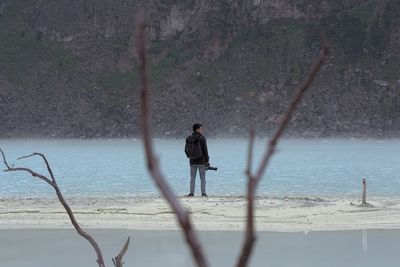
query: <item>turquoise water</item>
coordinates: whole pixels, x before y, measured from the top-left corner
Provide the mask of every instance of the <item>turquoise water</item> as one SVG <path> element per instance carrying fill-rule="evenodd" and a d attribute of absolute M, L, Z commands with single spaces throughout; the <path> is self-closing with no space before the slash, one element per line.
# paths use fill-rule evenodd
<path fill-rule="evenodd" d="M 380 196 L 400 196 L 400 141 L 396 140 L 379 141 L 375 140 L 282 140 L 268 170 L 258 189 L 258 194 L 264 196 L 325 196 L 358 195 L 360 191 L 360 184 L 363 177 L 367 178 L 369 195 Z M 65 194 L 71 196 L 98 196 L 111 195 L 134 196 L 150 196 L 159 195 L 146 171 L 141 140 L 123 139 L 114 140 L 1 140 L 0 145 L 7 155 L 9 163 L 13 163 L 17 166 L 26 166 L 41 172 L 47 171 L 38 157 L 15 161 L 17 157 L 35 152 L 41 152 L 47 155 L 60 186 Z M 208 143 L 211 163 L 219 168 L 217 172 L 209 171 L 207 175 L 207 191 L 209 195 L 245 195 L 246 178 L 243 174 L 246 161 L 247 139 L 209 139 Z M 189 173 L 188 162 L 184 153 L 184 140 L 156 140 L 156 150 L 166 177 L 173 190 L 179 195 L 188 194 L 189 182 Z M 0 197 L 21 197 L 50 196 L 54 194 L 45 183 L 24 173 L 6 173 L 0 172 Z M 255 161 L 259 160 L 265 147 L 265 140 L 257 140 L 255 148 Z M 196 193 L 199 194 L 199 178 L 196 185 Z"/>

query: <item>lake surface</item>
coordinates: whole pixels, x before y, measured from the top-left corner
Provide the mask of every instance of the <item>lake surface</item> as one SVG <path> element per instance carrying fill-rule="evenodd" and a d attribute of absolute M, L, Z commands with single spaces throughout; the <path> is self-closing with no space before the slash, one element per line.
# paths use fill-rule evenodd
<path fill-rule="evenodd" d="M 256 267 L 272 266 L 287 267 L 378 267 L 398 266 L 400 259 L 398 244 L 400 234 L 399 230 L 361 230 L 359 231 L 341 231 L 296 233 L 257 232 L 258 237 L 249 266 Z M 74 230 L 2 230 L 0 234 L 0 260 L 1 266 L 14 267 L 65 267 L 73 266 L 77 267 L 96 266 L 95 259 L 95 254 L 87 241 L 79 237 Z M 189 251 L 186 247 L 181 233 L 177 231 L 146 231 L 124 230 L 91 230 L 90 232 L 98 242 L 103 251 L 107 266 L 111 265 L 111 258 L 117 254 L 127 236 L 131 236 L 132 241 L 124 259 L 126 266 L 140 266 L 153 267 L 164 266 L 185 267 L 196 266 L 193 262 Z M 198 233 L 211 266 L 234 266 L 243 241 L 244 234 L 240 232 L 218 231 L 214 232 L 200 231 Z"/>
<path fill-rule="evenodd" d="M 302 140 L 284 140 L 279 144 L 278 149 L 257 191 L 258 195 L 267 196 L 323 196 L 360 195 L 361 178 L 366 177 L 368 183 L 368 194 L 376 196 L 400 196 L 400 141 L 396 140 L 379 141 L 375 140 Z M 36 152 L 45 153 L 50 162 L 59 184 L 66 196 L 102 196 L 106 195 L 139 196 L 154 196 L 159 194 L 146 170 L 141 141 L 134 139 L 122 139 L 120 140 L 0 140 L 0 147 L 5 151 L 9 162 L 19 166 L 29 167 L 45 174 L 46 170 L 40 158 L 30 158 L 16 161 L 17 157 Z M 243 174 L 246 162 L 248 141 L 244 139 L 209 139 L 208 144 L 211 164 L 218 167 L 218 172 L 207 171 L 207 191 L 209 195 L 244 195 L 246 191 L 246 178 Z M 170 185 L 178 195 L 188 194 L 189 186 L 189 172 L 188 161 L 184 153 L 184 140 L 156 140 L 156 151 L 160 158 L 163 171 Z M 25 173 L 6 173 L 0 172 L 0 197 L 32 197 L 53 196 L 53 192 L 44 182 L 34 178 Z M 266 144 L 266 140 L 257 140 L 255 148 L 255 162 L 259 160 Z M 198 178 L 196 186 L 196 195 L 200 191 Z"/>

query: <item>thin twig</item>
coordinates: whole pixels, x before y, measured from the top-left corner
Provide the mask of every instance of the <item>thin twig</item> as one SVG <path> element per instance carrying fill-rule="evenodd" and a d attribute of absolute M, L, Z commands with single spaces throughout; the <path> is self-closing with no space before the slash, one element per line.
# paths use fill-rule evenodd
<path fill-rule="evenodd" d="M 39 153 L 33 152 L 35 153 L 29 154 L 31 155 L 24 156 L 17 158 L 18 160 L 27 158 L 35 156 L 40 156 L 44 161 L 46 165 L 48 171 L 50 175 L 53 182 L 56 182 L 55 179 L 54 175 L 49 164 L 47 158 L 43 155 L 45 154 Z"/>
<path fill-rule="evenodd" d="M 175 214 L 179 224 L 184 233 L 187 242 L 190 248 L 195 261 L 198 267 L 206 267 L 208 265 L 198 238 L 196 233 L 193 228 L 188 212 L 184 210 L 174 194 L 166 182 L 166 180 L 160 170 L 158 161 L 154 154 L 151 130 L 150 91 L 148 79 L 147 64 L 147 55 L 144 32 L 145 27 L 143 14 L 138 20 L 137 39 L 137 47 L 139 62 L 139 66 L 141 85 L 141 91 L 140 89 L 141 98 L 142 132 L 147 164 L 149 171 L 155 183 Z"/>
<path fill-rule="evenodd" d="M 247 176 L 251 175 L 251 170 L 253 155 L 254 142 L 255 136 L 255 130 L 252 128 L 249 133 L 249 143 L 248 150 L 247 165 L 246 170 L 245 172 Z"/>
<path fill-rule="evenodd" d="M 34 177 L 38 178 L 44 181 L 50 185 L 50 186 L 54 187 L 54 183 L 47 177 L 28 168 L 20 167 L 15 168 L 10 166 L 7 161 L 4 153 L 2 149 L 0 147 L 0 151 L 2 155 L 3 161 L 7 169 L 4 170 L 4 173 L 5 172 L 24 171 L 29 173 Z"/>
<path fill-rule="evenodd" d="M 289 105 L 288 109 L 279 125 L 277 130 L 267 145 L 267 149 L 264 155 L 257 171 L 255 175 L 257 182 L 260 180 L 264 173 L 269 162 L 271 155 L 274 153 L 276 145 L 279 139 L 282 135 L 290 120 L 292 115 L 305 92 L 309 87 L 320 69 L 328 54 L 329 46 L 327 43 L 323 43 L 323 48 L 320 50 L 318 59 L 313 64 L 308 75 L 305 79 L 300 85 L 298 89 L 296 94 Z"/>
<path fill-rule="evenodd" d="M 10 169 L 11 168 L 7 161 L 4 153 L 2 149 L 0 147 L 0 151 L 2 155 L 3 161 L 5 165 L 7 168 L 8 169 Z"/>
<path fill-rule="evenodd" d="M 319 56 L 312 66 L 307 76 L 301 84 L 300 84 L 296 94 L 289 105 L 288 109 L 280 123 L 278 129 L 267 144 L 267 147 L 260 164 L 254 176 L 250 171 L 247 172 L 248 180 L 248 200 L 247 217 L 246 236 L 239 259 L 236 266 L 239 267 L 243 267 L 247 266 L 256 238 L 254 232 L 254 200 L 256 188 L 262 177 L 275 150 L 275 148 L 278 142 L 289 122 L 293 113 L 305 92 L 309 87 L 316 76 L 327 56 L 329 48 L 330 47 L 323 36 L 323 46 L 319 53 Z M 250 143 L 249 147 L 252 147 L 254 137 L 250 136 Z M 251 162 L 250 158 L 247 162 Z M 251 157 L 250 152 L 248 157 Z"/>
<path fill-rule="evenodd" d="M 54 189 L 59 200 L 62 205 L 66 211 L 69 217 L 72 224 L 76 230 L 78 234 L 84 238 L 91 244 L 95 251 L 97 256 L 97 262 L 100 267 L 105 267 L 105 266 L 101 250 L 97 243 L 92 236 L 82 229 L 75 218 L 72 210 L 65 200 L 54 177 L 47 159 L 43 154 L 39 153 L 34 153 L 30 155 L 22 157 L 20 158 L 25 158 L 33 156 L 41 156 L 45 162 L 48 168 L 50 175 L 51 173 L 52 181 L 47 177 L 32 170 L 28 168 L 24 168 L 20 167 L 18 168 L 10 167 L 6 159 L 4 152 L 0 149 L 3 159 L 3 161 L 7 168 L 4 172 L 24 171 L 29 173 L 33 176 L 45 181 Z"/>
<path fill-rule="evenodd" d="M 50 185 L 50 186 L 54 187 L 54 183 L 49 179 L 47 177 L 40 174 L 28 168 L 21 167 L 17 167 L 17 168 L 12 167 L 5 170 L 3 171 L 6 172 L 23 171 L 30 173 L 32 176 L 40 179 L 44 181 Z"/>
<path fill-rule="evenodd" d="M 246 231 L 245 242 L 242 249 L 242 255 L 240 256 L 240 264 L 244 264 L 242 262 L 246 263 L 249 257 L 253 247 L 256 237 L 254 231 L 254 219 L 253 221 L 254 213 L 254 205 L 255 185 L 254 187 L 255 181 L 255 177 L 252 176 L 251 168 L 253 155 L 254 141 L 255 137 L 255 133 L 254 129 L 251 129 L 249 135 L 248 157 L 246 173 L 247 177 L 248 177 L 247 194 L 248 199 L 247 204 L 247 218 Z"/>
<path fill-rule="evenodd" d="M 123 258 L 128 248 L 130 242 L 130 238 L 128 236 L 127 240 L 124 245 L 120 252 L 116 257 L 112 259 L 113 262 L 115 267 L 123 267 L 124 261 L 123 263 Z"/>

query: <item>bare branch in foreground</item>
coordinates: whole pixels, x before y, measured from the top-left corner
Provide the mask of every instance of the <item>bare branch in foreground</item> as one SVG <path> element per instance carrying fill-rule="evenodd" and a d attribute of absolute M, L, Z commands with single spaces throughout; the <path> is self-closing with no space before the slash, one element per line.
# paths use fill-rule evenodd
<path fill-rule="evenodd" d="M 189 217 L 188 212 L 184 210 L 174 194 L 166 182 L 164 176 L 161 172 L 158 161 L 154 154 L 153 149 L 151 129 L 151 118 L 150 91 L 148 79 L 147 64 L 147 55 L 144 32 L 145 27 L 143 15 L 141 16 L 137 25 L 137 50 L 139 62 L 139 66 L 141 86 L 140 94 L 141 96 L 141 109 L 142 129 L 143 139 L 148 169 L 155 183 L 175 214 L 179 224 L 185 235 L 186 241 L 190 248 L 195 261 L 198 267 L 207 267 L 208 265 L 198 238 Z"/>
<path fill-rule="evenodd" d="M 0 147 L 0 151 L 2 155 L 3 161 L 5 165 L 7 168 L 8 169 L 10 169 L 11 168 L 7 161 L 4 153 L 2 149 Z"/>
<path fill-rule="evenodd" d="M 41 153 L 32 153 L 31 155 L 23 156 L 24 157 L 19 157 L 18 160 L 30 157 L 36 156 L 40 156 L 44 161 L 46 165 L 48 171 L 50 175 L 53 182 L 55 183 L 56 181 L 50 166 L 45 156 Z"/>
<path fill-rule="evenodd" d="M 254 141 L 255 137 L 255 131 L 254 129 L 250 129 L 249 136 L 249 143 L 248 150 L 247 165 L 246 170 L 245 172 L 247 176 L 251 175 L 251 168 L 253 156 Z"/>
<path fill-rule="evenodd" d="M 116 257 L 112 259 L 115 267 L 123 267 L 124 261 L 123 263 L 123 258 L 128 248 L 130 242 L 130 238 L 128 236 L 127 240 L 124 245 L 120 252 Z"/>
<path fill-rule="evenodd" d="M 2 149 L 0 147 L 0 151 L 2 155 L 4 164 L 7 168 L 3 171 L 5 172 L 20 171 L 24 171 L 29 173 L 34 177 L 36 177 L 44 181 L 50 185 L 50 186 L 54 187 L 54 183 L 48 178 L 47 177 L 32 170 L 28 168 L 25 168 L 21 167 L 15 168 L 10 166 L 7 161 L 4 153 Z"/>
<path fill-rule="evenodd" d="M 31 155 L 25 156 L 18 158 L 21 159 L 26 158 L 34 156 L 40 156 L 44 161 L 51 176 L 51 180 L 47 177 L 32 170 L 28 168 L 24 168 L 20 167 L 16 168 L 10 166 L 7 161 L 4 153 L 2 149 L 0 148 L 4 163 L 7 169 L 3 171 L 7 172 L 24 171 L 29 173 L 33 176 L 45 181 L 54 189 L 59 200 L 62 205 L 66 211 L 69 217 L 72 224 L 76 230 L 78 234 L 84 238 L 91 244 L 94 249 L 97 256 L 97 262 L 99 267 L 105 267 L 105 265 L 101 250 L 94 238 L 81 228 L 76 219 L 74 215 L 72 210 L 65 200 L 57 183 L 47 159 L 43 154 L 39 153 L 32 153 Z M 122 258 L 126 251 L 129 244 L 129 237 L 120 254 L 116 258 L 120 257 L 120 261 L 122 264 Z M 116 267 L 123 267 L 121 265 Z"/>
<path fill-rule="evenodd" d="M 248 202 L 247 215 L 246 236 L 242 250 L 236 266 L 239 267 L 243 267 L 247 266 L 256 238 L 254 232 L 254 204 L 255 190 L 263 175 L 271 158 L 280 137 L 281 137 L 291 118 L 293 113 L 305 92 L 309 87 L 316 76 L 328 54 L 329 46 L 325 39 L 323 37 L 323 46 L 319 53 L 319 56 L 312 66 L 307 76 L 299 86 L 296 94 L 292 100 L 277 130 L 270 140 L 267 144 L 267 147 L 260 164 L 254 176 L 250 171 L 250 168 L 254 138 L 253 134 L 250 134 L 250 138 L 248 166 L 247 177 L 248 175 L 248 190 L 247 194 Z"/>

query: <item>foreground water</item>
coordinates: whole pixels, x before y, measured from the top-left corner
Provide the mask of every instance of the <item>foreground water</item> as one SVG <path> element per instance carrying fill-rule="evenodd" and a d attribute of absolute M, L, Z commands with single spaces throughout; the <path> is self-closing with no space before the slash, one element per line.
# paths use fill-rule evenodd
<path fill-rule="evenodd" d="M 258 189 L 258 195 L 287 196 L 301 196 L 354 195 L 359 194 L 361 178 L 365 177 L 368 181 L 368 190 L 370 195 L 379 196 L 400 196 L 400 152 L 400 141 L 394 140 L 381 141 L 370 140 L 282 140 L 268 170 Z M 19 166 L 26 166 L 41 172 L 47 171 L 38 157 L 15 161 L 17 157 L 40 151 L 47 155 L 57 179 L 64 193 L 70 196 L 148 196 L 159 195 L 146 170 L 141 141 L 130 139 L 117 140 L 1 140 L 0 147 L 6 152 L 9 162 Z M 218 172 L 208 171 L 207 176 L 207 190 L 210 195 L 245 195 L 246 178 L 243 174 L 246 162 L 247 140 L 229 139 L 212 139 L 208 141 L 211 164 L 218 167 Z M 168 182 L 179 196 L 188 193 L 189 179 L 188 161 L 183 152 L 184 140 L 156 140 L 156 150 Z M 54 194 L 46 184 L 24 173 L 6 173 L 0 172 L 0 197 L 28 197 L 49 196 Z M 255 148 L 255 162 L 259 160 L 265 147 L 265 140 L 257 140 Z M 198 195 L 199 185 L 198 179 L 196 189 Z"/>
<path fill-rule="evenodd" d="M 398 266 L 400 255 L 398 251 L 398 242 L 400 235 L 399 230 L 361 230 L 359 231 L 344 231 L 297 233 L 287 233 L 259 232 L 257 242 L 249 266 L 312 267 L 355 267 Z M 0 266 L 15 267 L 37 267 L 96 266 L 95 259 L 95 254 L 89 244 L 81 238 L 72 230 L 2 230 L 0 234 Z M 177 231 L 143 231 L 121 230 L 92 230 L 91 232 L 102 248 L 107 265 L 111 266 L 111 258 L 115 257 L 126 238 L 130 236 L 132 240 L 130 247 L 125 256 L 125 266 L 141 266 L 154 267 L 165 266 L 184 267 L 195 266 L 188 250 L 185 246 L 181 233 Z M 237 259 L 237 255 L 241 247 L 243 235 L 241 232 L 210 232 L 204 231 L 199 233 L 206 254 L 211 266 L 233 266 Z"/>

